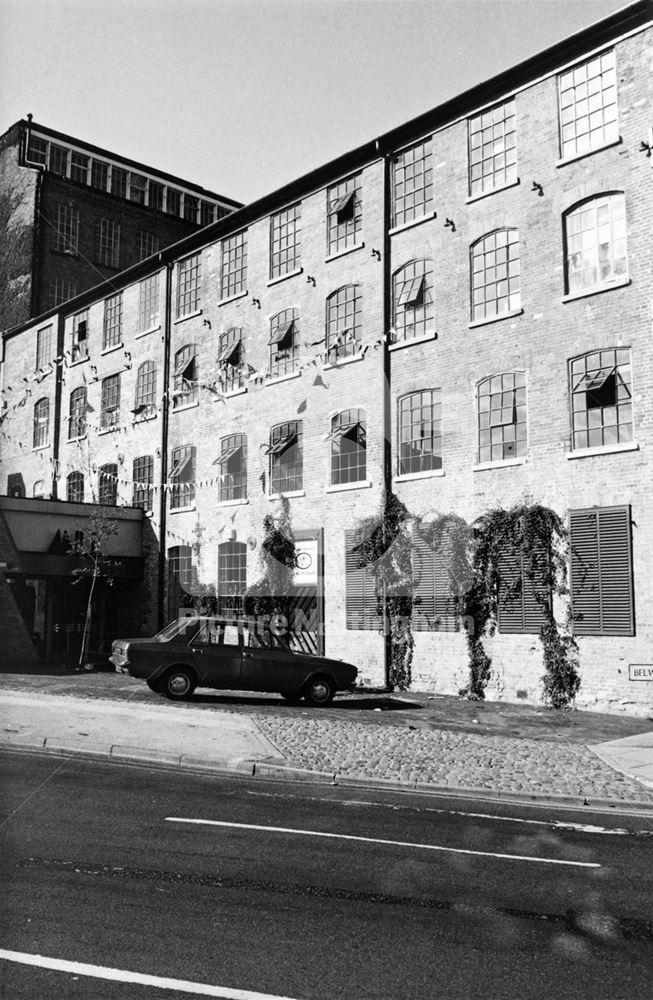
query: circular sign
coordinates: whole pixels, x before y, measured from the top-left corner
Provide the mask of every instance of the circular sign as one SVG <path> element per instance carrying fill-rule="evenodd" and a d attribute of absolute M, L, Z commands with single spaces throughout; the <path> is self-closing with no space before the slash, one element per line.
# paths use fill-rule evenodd
<path fill-rule="evenodd" d="M 312 559 L 311 554 L 305 551 L 300 551 L 297 555 L 295 559 L 295 564 L 299 569 L 306 570 L 312 565 Z"/>

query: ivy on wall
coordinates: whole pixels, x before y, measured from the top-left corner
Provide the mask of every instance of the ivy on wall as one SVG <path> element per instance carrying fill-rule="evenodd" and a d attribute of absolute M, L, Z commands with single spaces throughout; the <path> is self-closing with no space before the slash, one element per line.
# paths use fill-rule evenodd
<path fill-rule="evenodd" d="M 267 514 L 263 520 L 264 537 L 261 544 L 260 555 L 261 578 L 245 590 L 244 609 L 247 615 L 286 615 L 288 610 L 288 596 L 291 592 L 295 555 L 295 544 L 290 515 L 290 504 L 286 497 L 281 497 L 279 514 Z"/>

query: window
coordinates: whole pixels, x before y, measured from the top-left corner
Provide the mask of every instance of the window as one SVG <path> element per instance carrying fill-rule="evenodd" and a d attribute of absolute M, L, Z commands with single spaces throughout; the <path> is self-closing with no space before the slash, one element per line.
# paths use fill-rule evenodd
<path fill-rule="evenodd" d="M 123 169 L 112 165 L 111 172 L 111 193 L 122 198 L 127 198 L 127 188 L 128 172 Z"/>
<path fill-rule="evenodd" d="M 159 211 L 163 211 L 164 195 L 164 186 L 157 182 L 150 180 L 149 183 L 149 207 Z"/>
<path fill-rule="evenodd" d="M 617 86 L 615 54 L 612 50 L 589 60 L 562 74 L 559 78 L 561 156 L 565 158 L 583 154 L 618 139 Z"/>
<path fill-rule="evenodd" d="M 479 440 L 478 463 L 487 463 L 526 456 L 526 391 L 524 373 L 515 372 L 491 376 L 480 383 L 478 387 L 478 416 Z"/>
<path fill-rule="evenodd" d="M 66 498 L 68 502 L 75 502 L 80 503 L 84 502 L 84 476 L 81 472 L 75 471 L 67 475 L 66 486 Z"/>
<path fill-rule="evenodd" d="M 144 205 L 146 200 L 147 180 L 145 176 L 133 172 L 130 173 L 129 194 L 129 199 L 137 204 Z"/>
<path fill-rule="evenodd" d="M 158 326 L 160 322 L 159 305 L 159 285 L 160 275 L 157 273 L 140 282 L 139 289 L 139 332 L 144 332 L 152 329 Z"/>
<path fill-rule="evenodd" d="M 627 277 L 626 225 L 625 198 L 622 192 L 599 197 L 585 202 L 568 212 L 565 217 L 566 263 L 566 293 L 572 294 L 622 281 Z"/>
<path fill-rule="evenodd" d="M 218 614 L 239 616 L 243 608 L 243 597 L 246 587 L 247 546 L 243 543 L 235 542 L 226 542 L 218 545 Z"/>
<path fill-rule="evenodd" d="M 270 278 L 273 279 L 289 273 L 299 268 L 301 256 L 301 204 L 297 204 L 271 217 L 270 224 Z"/>
<path fill-rule="evenodd" d="M 242 387 L 244 383 L 244 357 L 243 334 L 242 328 L 232 328 L 220 335 L 219 342 L 218 364 L 219 368 L 221 385 L 224 391 L 232 391 Z"/>
<path fill-rule="evenodd" d="M 469 156 L 469 196 L 479 195 L 500 187 L 517 181 L 515 106 L 514 98 L 469 119 L 468 126 Z"/>
<path fill-rule="evenodd" d="M 93 159 L 91 167 L 91 186 L 100 191 L 106 192 L 108 187 L 108 181 L 109 165 L 105 162 Z"/>
<path fill-rule="evenodd" d="M 168 549 L 168 584 L 167 588 L 168 618 L 173 619 L 178 618 L 183 609 L 193 608 L 194 580 L 195 575 L 192 563 L 192 550 L 190 546 L 176 546 Z"/>
<path fill-rule="evenodd" d="M 198 215 L 199 205 L 199 200 L 197 197 L 186 194 L 184 196 L 184 205 L 183 216 L 186 221 L 196 224 Z"/>
<path fill-rule="evenodd" d="M 103 349 L 114 347 L 121 344 L 122 336 L 122 292 L 105 299 L 104 306 Z"/>
<path fill-rule="evenodd" d="M 70 395 L 69 408 L 69 418 L 68 439 L 71 440 L 84 437 L 86 433 L 87 391 L 84 385 L 73 390 Z"/>
<path fill-rule="evenodd" d="M 451 561 L 448 554 L 449 539 L 445 533 L 439 548 L 435 549 L 428 539 L 415 529 L 411 542 L 413 604 L 412 611 L 412 626 L 415 631 L 456 631 L 460 630 L 459 611 L 459 603 L 454 593 L 448 567 Z"/>
<path fill-rule="evenodd" d="M 166 190 L 166 213 L 177 216 L 181 216 L 181 191 L 168 187 Z"/>
<path fill-rule="evenodd" d="M 98 481 L 98 504 L 117 506 L 118 494 L 118 469 L 117 464 L 110 463 L 100 467 Z"/>
<path fill-rule="evenodd" d="M 45 166 L 47 162 L 48 146 L 47 141 L 30 134 L 27 157 L 30 162 L 40 164 Z"/>
<path fill-rule="evenodd" d="M 41 499 L 45 498 L 45 485 L 44 480 L 37 480 L 33 485 L 33 498 Z"/>
<path fill-rule="evenodd" d="M 196 450 L 194 446 L 185 445 L 177 448 L 172 451 L 169 479 L 171 484 L 170 503 L 171 509 L 178 509 L 192 506 L 195 500 L 195 456 Z"/>
<path fill-rule="evenodd" d="M 37 333 L 36 370 L 44 368 L 53 358 L 53 348 L 52 344 L 53 338 L 53 326 L 50 325 L 41 329 Z"/>
<path fill-rule="evenodd" d="M 629 506 L 605 508 L 595 508 L 570 512 L 570 584 L 574 633 L 578 635 L 635 635 L 632 574 L 631 510 Z"/>
<path fill-rule="evenodd" d="M 120 404 L 120 375 L 118 374 L 103 379 L 101 385 L 101 402 L 100 429 L 109 429 L 117 426 L 119 418 Z"/>
<path fill-rule="evenodd" d="M 57 208 L 57 217 L 56 228 L 53 233 L 51 247 L 53 251 L 74 255 L 78 254 L 79 222 L 79 210 L 69 205 L 59 204 Z"/>
<path fill-rule="evenodd" d="M 78 361 L 88 356 L 88 309 L 73 316 L 72 343 L 71 362 Z"/>
<path fill-rule="evenodd" d="M 247 286 L 247 246 L 246 233 L 242 232 L 222 241 L 221 284 L 221 297 L 226 298 L 244 292 Z"/>
<path fill-rule="evenodd" d="M 266 453 L 270 455 L 270 493 L 275 494 L 291 491 L 301 490 L 303 486 L 303 429 L 301 421 L 292 421 L 272 427 L 270 434 L 270 443 L 267 449 Z"/>
<path fill-rule="evenodd" d="M 471 246 L 472 296 L 471 320 L 476 321 L 490 320 L 502 315 L 514 312 L 521 308 L 520 284 L 520 258 L 518 229 L 496 231 L 482 238 Z"/>
<path fill-rule="evenodd" d="M 155 411 L 156 401 L 156 363 L 152 360 L 147 360 L 140 365 L 137 372 L 135 400 L 133 414 L 140 415 L 145 412 L 152 413 Z"/>
<path fill-rule="evenodd" d="M 400 153 L 394 158 L 392 166 L 392 226 L 396 227 L 408 223 L 429 213 L 432 209 L 433 189 L 431 143 L 430 138 Z"/>
<path fill-rule="evenodd" d="M 233 434 L 222 439 L 220 455 L 214 463 L 220 467 L 219 501 L 224 502 L 247 498 L 247 451 L 246 436 L 241 434 Z"/>
<path fill-rule="evenodd" d="M 177 270 L 177 318 L 185 316 L 198 311 L 200 303 L 200 254 L 179 262 Z"/>
<path fill-rule="evenodd" d="M 398 403 L 399 417 L 399 475 L 417 474 L 442 469 L 441 393 L 440 388 L 415 392 L 400 398 Z"/>
<path fill-rule="evenodd" d="M 393 342 L 397 343 L 426 337 L 435 334 L 435 318 L 433 294 L 433 263 L 427 260 L 415 260 L 406 264 L 393 275 Z"/>
<path fill-rule="evenodd" d="M 570 380 L 572 423 L 572 450 L 607 446 L 633 441 L 632 381 L 630 349 L 620 348 L 593 352 L 573 359 L 570 364 Z"/>
<path fill-rule="evenodd" d="M 159 234 L 148 231 L 139 231 L 138 236 L 138 260 L 143 260 L 159 251 Z"/>
<path fill-rule="evenodd" d="M 535 567 L 535 574 L 532 579 L 527 572 L 527 562 L 521 554 L 512 552 L 503 554 L 500 559 L 498 569 L 499 580 L 497 608 L 497 624 L 499 632 L 506 634 L 513 633 L 533 633 L 538 634 L 545 621 L 543 605 L 550 606 L 551 596 L 550 591 L 543 585 L 547 554 L 541 553 L 541 563 Z"/>
<path fill-rule="evenodd" d="M 296 369 L 299 356 L 299 310 L 290 308 L 282 311 L 271 318 L 270 323 L 270 376 L 281 376 L 292 373 Z"/>
<path fill-rule="evenodd" d="M 97 230 L 96 261 L 100 265 L 117 269 L 120 265 L 120 226 L 112 220 L 104 218 L 100 220 Z"/>
<path fill-rule="evenodd" d="M 360 286 L 356 285 L 347 285 L 332 293 L 326 300 L 326 345 L 329 361 L 334 361 L 357 354 L 360 350 L 362 301 Z"/>
<path fill-rule="evenodd" d="M 177 409 L 197 402 L 198 396 L 198 365 L 196 353 L 196 344 L 183 346 L 175 355 L 173 402 L 173 409 Z"/>
<path fill-rule="evenodd" d="M 42 398 L 34 405 L 33 424 L 33 448 L 39 448 L 47 445 L 49 436 L 49 425 L 50 403 L 48 398 Z"/>
<path fill-rule="evenodd" d="M 66 279 L 52 279 L 49 284 L 49 307 L 54 308 L 74 297 L 77 293 L 77 288 L 76 283 Z"/>
<path fill-rule="evenodd" d="M 141 508 L 148 511 L 153 509 L 153 490 L 154 460 L 152 456 L 142 456 L 134 459 L 132 473 L 133 491 L 132 506 Z"/>
<path fill-rule="evenodd" d="M 362 231 L 362 210 L 361 177 L 359 175 L 347 179 L 329 188 L 327 194 L 327 254 L 332 255 L 360 242 Z"/>
<path fill-rule="evenodd" d="M 331 421 L 331 485 L 361 482 L 366 479 L 366 430 L 365 411 L 358 409 L 348 409 L 334 415 Z"/>
<path fill-rule="evenodd" d="M 49 167 L 50 171 L 61 176 L 65 177 L 67 173 L 68 155 L 68 149 L 50 142 L 49 155 Z"/>
<path fill-rule="evenodd" d="M 89 157 L 80 153 L 72 151 L 71 158 L 70 179 L 79 183 L 88 184 L 89 161 Z"/>
<path fill-rule="evenodd" d="M 378 608 L 375 579 L 370 567 L 359 565 L 360 560 L 359 547 L 363 537 L 359 530 L 345 530 L 346 597 L 346 629 L 379 630 L 382 623 Z"/>
<path fill-rule="evenodd" d="M 201 226 L 206 226 L 214 222 L 216 213 L 215 210 L 216 206 L 211 203 L 202 200 L 200 207 L 200 222 Z"/>

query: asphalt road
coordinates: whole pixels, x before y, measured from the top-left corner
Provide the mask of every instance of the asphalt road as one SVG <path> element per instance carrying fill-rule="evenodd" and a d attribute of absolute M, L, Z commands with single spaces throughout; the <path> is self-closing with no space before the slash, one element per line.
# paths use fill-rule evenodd
<path fill-rule="evenodd" d="M 653 972 L 653 825 L 650 819 L 413 796 L 283 784 L 254 787 L 251 783 L 112 764 L 7 752 L 0 754 L 4 889 L 0 946 L 0 995 L 8 1000 L 106 1000 L 146 1000 L 204 995 L 239 1000 L 337 1000 L 473 1000 L 477 998 L 648 1000 Z"/>

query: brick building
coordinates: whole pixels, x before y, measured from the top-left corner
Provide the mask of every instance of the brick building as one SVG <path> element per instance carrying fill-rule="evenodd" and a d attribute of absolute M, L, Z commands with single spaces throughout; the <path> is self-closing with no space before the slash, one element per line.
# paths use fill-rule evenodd
<path fill-rule="evenodd" d="M 13 326 L 58 305 L 196 230 L 240 207 L 240 203 L 33 122 L 29 116 L 11 126 L 0 138 L 0 209 L 2 226 L 7 234 L 0 257 L 0 331 Z"/>
<path fill-rule="evenodd" d="M 141 506 L 151 527 L 150 581 L 158 604 L 143 627 L 152 627 L 209 596 L 221 607 L 238 607 L 244 588 L 258 579 L 264 517 L 285 505 L 298 551 L 291 595 L 304 614 L 313 647 L 357 662 L 363 681 L 383 683 L 388 647 L 381 632 L 369 575 L 355 555 L 361 521 L 378 511 L 385 491 L 393 491 L 423 523 L 452 511 L 471 524 L 492 507 L 510 507 L 526 497 L 555 511 L 567 522 L 572 544 L 571 604 L 582 672 L 577 705 L 642 713 L 650 703 L 653 621 L 651 474 L 653 367 L 653 172 L 653 30 L 649 3 L 636 3 L 558 45 L 228 216 L 66 304 L 4 335 L 4 410 L 0 433 L 0 488 L 77 502 Z M 452 694 L 465 685 L 469 665 L 464 634 L 434 614 L 446 595 L 437 555 L 426 569 L 416 540 L 413 685 Z M 525 581 L 520 597 L 485 643 L 493 662 L 487 697 L 539 702 L 543 669 L 539 614 Z"/>

